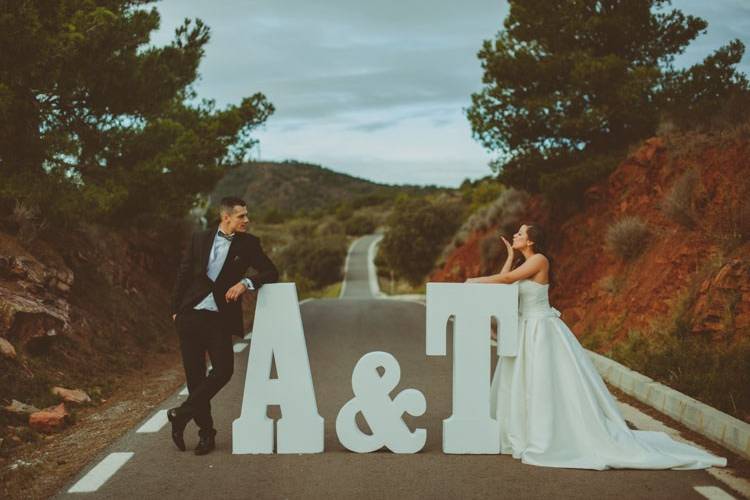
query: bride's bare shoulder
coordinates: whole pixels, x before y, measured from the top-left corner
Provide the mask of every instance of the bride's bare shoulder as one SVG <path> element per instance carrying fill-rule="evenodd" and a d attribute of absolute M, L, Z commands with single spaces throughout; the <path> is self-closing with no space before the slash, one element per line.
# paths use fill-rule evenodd
<path fill-rule="evenodd" d="M 543 262 L 549 263 L 549 259 L 543 254 L 539 253 L 535 253 L 530 257 Z"/>

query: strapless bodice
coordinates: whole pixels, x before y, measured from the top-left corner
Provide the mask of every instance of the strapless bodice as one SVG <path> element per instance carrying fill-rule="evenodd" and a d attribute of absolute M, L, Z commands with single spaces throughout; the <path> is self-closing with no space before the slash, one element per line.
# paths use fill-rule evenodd
<path fill-rule="evenodd" d="M 519 314 L 521 318 L 527 319 L 531 318 L 560 317 L 560 312 L 550 305 L 548 296 L 549 284 L 541 284 L 529 279 L 519 280 Z"/>

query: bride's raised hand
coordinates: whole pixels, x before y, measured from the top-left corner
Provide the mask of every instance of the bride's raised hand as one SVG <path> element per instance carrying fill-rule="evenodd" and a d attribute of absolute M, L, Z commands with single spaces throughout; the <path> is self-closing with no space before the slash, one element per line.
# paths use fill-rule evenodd
<path fill-rule="evenodd" d="M 504 244 L 505 244 L 506 250 L 508 253 L 508 255 L 511 255 L 513 252 L 512 244 L 508 242 L 508 240 L 503 236 L 501 236 L 501 238 Z"/>

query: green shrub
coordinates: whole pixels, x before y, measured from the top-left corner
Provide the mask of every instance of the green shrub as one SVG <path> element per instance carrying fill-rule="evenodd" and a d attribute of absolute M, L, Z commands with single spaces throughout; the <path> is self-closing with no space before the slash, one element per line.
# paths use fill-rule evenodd
<path fill-rule="evenodd" d="M 320 224 L 318 226 L 315 233 L 317 237 L 337 236 L 341 236 L 346 235 L 344 225 L 339 221 L 334 219 L 330 219 L 324 221 Z"/>
<path fill-rule="evenodd" d="M 351 205 L 353 209 L 358 209 L 367 206 L 381 205 L 393 197 L 388 194 L 375 192 L 369 194 L 357 196 L 357 197 L 351 200 Z"/>
<path fill-rule="evenodd" d="M 436 258 L 448 239 L 459 226 L 463 213 L 460 202 L 443 199 L 432 201 L 421 198 L 402 198 L 397 203 L 388 221 L 388 228 L 379 249 L 388 265 L 400 278 L 404 278 L 413 285 L 418 285 L 433 268 Z"/>
<path fill-rule="evenodd" d="M 238 163 L 255 144 L 250 134 L 272 114 L 275 108 L 258 92 L 220 110 L 211 99 L 198 100 L 193 84 L 209 38 L 209 28 L 201 20 L 185 20 L 175 31 L 170 43 L 152 44 L 151 33 L 159 29 L 160 17 L 156 8 L 140 8 L 145 2 L 115 0 L 106 2 L 47 3 L 27 2 L 3 4 L 2 25 L 24 27 L 2 38 L 2 70 L 0 74 L 0 165 L 3 169 L 0 196 L 20 200 L 29 206 L 38 206 L 45 218 L 62 219 L 71 226 L 83 219 L 118 226 L 142 227 L 143 222 L 155 221 L 154 227 L 176 220 L 194 207 L 197 194 L 209 191 L 226 170 L 226 166 Z M 22 51 L 8 50 L 11 43 L 27 49 Z M 57 220 L 50 221 L 52 227 L 61 228 Z"/>
<path fill-rule="evenodd" d="M 335 213 L 336 218 L 340 221 L 344 221 L 351 217 L 353 213 L 353 209 L 351 205 L 347 202 L 343 202 L 336 208 Z"/>
<path fill-rule="evenodd" d="M 707 27 L 707 21 L 669 8 L 667 1 L 628 2 L 625 8 L 618 2 L 546 2 L 542 0 L 510 2 L 503 29 L 498 31 L 496 38 L 484 41 L 478 55 L 483 67 L 482 89 L 471 96 L 472 104 L 466 111 L 475 138 L 497 157 L 490 165 L 504 184 L 532 192 L 542 192 L 554 202 L 558 212 L 568 213 L 578 208 L 575 204 L 586 187 L 603 178 L 615 167 L 623 149 L 654 134 L 662 114 L 681 125 L 712 124 L 716 116 L 726 123 L 731 123 L 750 115 L 750 84 L 738 67 L 744 53 L 744 44 L 738 39 L 732 40 L 699 63 L 678 71 L 671 63 Z"/>
<path fill-rule="evenodd" d="M 469 203 L 469 210 L 472 214 L 482 207 L 496 200 L 502 193 L 507 188 L 494 178 L 485 178 L 474 182 L 468 181 L 464 181 L 461 187 L 462 195 L 465 201 Z"/>
<path fill-rule="evenodd" d="M 737 71 L 735 67 L 742 59 L 745 49 L 744 44 L 737 39 L 718 49 L 701 63 L 696 64 L 689 68 L 668 74 L 664 82 L 664 89 L 658 100 L 666 116 L 679 127 L 685 129 L 703 129 L 726 126 L 746 120 L 750 112 L 750 88 L 746 75 Z"/>
<path fill-rule="evenodd" d="M 607 177 L 618 165 L 625 153 L 623 149 L 619 148 L 607 154 L 572 155 L 568 160 L 557 162 L 556 168 L 540 175 L 539 186 L 540 191 L 549 199 L 565 210 L 573 210 L 579 208 L 583 200 L 583 194 L 586 189 L 598 181 Z"/>
<path fill-rule="evenodd" d="M 362 214 L 356 214 L 345 221 L 345 230 L 347 235 L 357 236 L 374 233 L 376 227 L 375 221 L 372 218 Z"/>
<path fill-rule="evenodd" d="M 288 231 L 293 239 L 304 239 L 313 237 L 315 233 L 317 225 L 313 222 L 305 219 L 295 219 L 290 222 L 288 226 Z"/>
<path fill-rule="evenodd" d="M 608 229 L 606 237 L 607 246 L 617 255 L 625 261 L 633 260 L 642 254 L 651 236 L 651 232 L 646 224 L 638 216 L 626 216 L 615 223 Z"/>
<path fill-rule="evenodd" d="M 286 213 L 279 209 L 275 208 L 270 208 L 265 211 L 261 217 L 261 221 L 268 224 L 278 224 L 282 223 L 290 217 L 290 214 Z"/>
<path fill-rule="evenodd" d="M 377 271 L 378 276 L 390 277 L 390 269 L 388 268 L 388 264 L 384 257 L 382 252 L 378 251 L 373 261 Z"/>
<path fill-rule="evenodd" d="M 280 267 L 288 278 L 296 282 L 301 291 L 313 289 L 319 289 L 342 280 L 342 272 L 347 250 L 345 237 L 337 236 L 318 236 L 311 239 L 295 239 L 280 252 L 279 261 Z"/>

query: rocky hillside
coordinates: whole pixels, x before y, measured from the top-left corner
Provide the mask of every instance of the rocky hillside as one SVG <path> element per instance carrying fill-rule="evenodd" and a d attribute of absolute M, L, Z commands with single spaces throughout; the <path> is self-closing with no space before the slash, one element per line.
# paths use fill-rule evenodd
<path fill-rule="evenodd" d="M 342 202 L 348 202 L 354 205 L 372 205 L 388 200 L 403 192 L 411 194 L 429 193 L 438 190 L 437 188 L 410 186 L 396 186 L 380 184 L 337 172 L 317 165 L 289 161 L 285 162 L 252 162 L 231 168 L 219 182 L 211 195 L 212 202 L 216 202 L 226 195 L 241 196 L 251 205 L 253 215 L 263 215 L 273 210 L 283 213 L 293 214 L 303 211 L 308 212 L 318 209 L 330 209 Z"/>
<path fill-rule="evenodd" d="M 563 224 L 558 259 L 560 283 L 554 297 L 575 329 L 583 335 L 601 328 L 602 323 L 612 325 L 615 341 L 631 330 L 645 330 L 653 318 L 668 314 L 687 293 L 694 296 L 690 299 L 691 316 L 690 333 L 718 337 L 734 331 L 747 335 L 750 331 L 750 245 L 747 238 L 750 227 L 748 197 L 750 193 L 750 142 L 745 138 L 712 143 L 699 135 L 682 137 L 677 141 L 660 138 L 651 139 L 618 167 L 605 184 L 594 187 L 587 192 L 586 211 Z M 643 254 L 631 263 L 616 257 L 605 242 L 610 224 L 626 216 L 639 216 L 650 229 Z M 690 197 L 684 208 L 694 210 L 687 220 L 676 220 L 668 215 L 669 198 L 680 195 Z M 674 193 L 682 188 L 693 171 L 697 177 L 693 193 Z"/>
<path fill-rule="evenodd" d="M 177 342 L 169 314 L 169 292 L 178 260 L 181 241 L 177 228 L 167 228 L 159 232 L 106 230 L 93 224 L 54 232 L 47 230 L 32 239 L 23 230 L 0 232 L 0 456 L 4 456 L 17 445 L 38 439 L 38 433 L 54 432 L 73 422 L 79 405 L 98 405 L 116 391 L 124 376 L 138 371 L 151 357 L 176 352 Z M 21 226 L 34 222 L 19 220 Z"/>
<path fill-rule="evenodd" d="M 511 222 L 513 228 L 526 221 L 537 221 L 545 227 L 551 238 L 549 254 L 557 275 L 550 290 L 552 304 L 563 312 L 563 318 L 583 343 L 689 392 L 745 419 L 750 419 L 750 400 L 746 389 L 750 378 L 750 202 L 750 126 L 714 133 L 674 133 L 649 139 L 630 153 L 606 180 L 586 190 L 581 211 L 566 220 L 557 220 L 555 210 L 537 197 L 531 197 Z M 430 278 L 436 281 L 458 281 L 491 269 L 497 270 L 506 256 L 496 251 L 487 267 L 487 242 L 502 229 L 507 238 L 513 234 L 504 226 L 509 221 L 500 214 L 490 226 L 477 228 L 445 256 L 443 264 Z M 724 373 L 735 381 L 735 387 L 710 385 Z"/>

